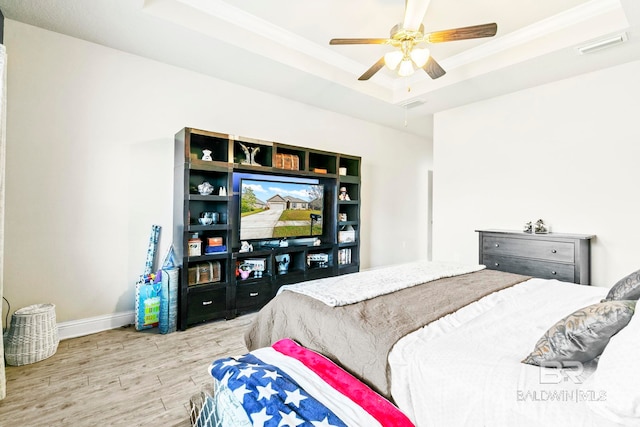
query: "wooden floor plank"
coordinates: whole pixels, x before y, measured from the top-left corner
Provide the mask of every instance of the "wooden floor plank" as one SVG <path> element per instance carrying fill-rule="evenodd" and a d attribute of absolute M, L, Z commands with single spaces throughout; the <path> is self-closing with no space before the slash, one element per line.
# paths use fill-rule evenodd
<path fill-rule="evenodd" d="M 131 326 L 62 341 L 52 357 L 36 363 L 18 367 L 6 365 L 7 397 L 0 402 L 0 426 L 93 426 L 98 425 L 121 426 L 146 426 L 189 427 L 189 398 L 212 380 L 206 369 L 213 360 L 245 353 L 244 332 L 256 314 L 249 314 L 228 321 L 222 320 L 195 326 L 185 331 L 162 335 L 156 329 L 138 332 Z"/>

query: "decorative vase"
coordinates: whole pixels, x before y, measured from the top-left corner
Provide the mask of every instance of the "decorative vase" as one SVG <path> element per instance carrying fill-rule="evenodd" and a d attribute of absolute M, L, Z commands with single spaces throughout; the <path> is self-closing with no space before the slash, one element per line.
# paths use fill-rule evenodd
<path fill-rule="evenodd" d="M 197 186 L 198 190 L 201 195 L 209 195 L 213 193 L 214 189 L 214 188 L 210 183 L 205 181 L 201 184 Z"/>

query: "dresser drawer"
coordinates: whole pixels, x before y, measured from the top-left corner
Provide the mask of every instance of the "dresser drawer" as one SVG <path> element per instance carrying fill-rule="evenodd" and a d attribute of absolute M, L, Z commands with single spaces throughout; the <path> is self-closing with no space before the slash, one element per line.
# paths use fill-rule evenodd
<path fill-rule="evenodd" d="M 236 309 L 239 311 L 255 310 L 261 307 L 273 297 L 270 284 L 256 284 L 242 285 L 238 284 L 236 290 Z"/>
<path fill-rule="evenodd" d="M 217 289 L 206 289 L 190 290 L 187 297 L 188 310 L 187 311 L 187 323 L 191 324 L 217 318 L 226 316 L 226 288 L 219 288 Z"/>
<path fill-rule="evenodd" d="M 564 242 L 503 237 L 501 236 L 483 236 L 483 251 L 485 255 L 490 255 L 495 256 L 500 255 L 521 257 L 560 262 L 573 263 L 575 250 L 573 242 Z"/>
<path fill-rule="evenodd" d="M 575 269 L 573 264 L 566 264 L 530 259 L 506 256 L 489 255 L 485 254 L 482 262 L 488 269 L 514 273 L 546 279 L 555 279 L 568 282 L 575 282 Z"/>

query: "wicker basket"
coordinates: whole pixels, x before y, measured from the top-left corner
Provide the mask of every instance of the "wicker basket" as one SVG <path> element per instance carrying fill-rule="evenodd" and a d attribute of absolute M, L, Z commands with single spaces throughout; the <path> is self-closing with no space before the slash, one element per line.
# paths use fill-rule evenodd
<path fill-rule="evenodd" d="M 56 351 L 59 343 L 54 304 L 37 304 L 22 308 L 14 312 L 9 328 L 4 339 L 6 364 L 13 366 L 19 366 L 37 362 L 52 356 Z"/>

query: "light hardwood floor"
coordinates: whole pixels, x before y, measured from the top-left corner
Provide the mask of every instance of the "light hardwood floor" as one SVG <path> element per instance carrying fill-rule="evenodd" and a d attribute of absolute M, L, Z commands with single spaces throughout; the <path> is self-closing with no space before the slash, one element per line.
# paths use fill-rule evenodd
<path fill-rule="evenodd" d="M 40 362 L 19 367 L 7 366 L 7 397 L 0 401 L 0 427 L 16 426 L 150 426 L 159 427 L 174 426 L 189 427 L 189 399 L 211 380 L 206 368 L 211 361 L 223 357 L 246 353 L 243 334 L 255 314 L 249 314 L 227 321 L 221 320 L 195 326 L 185 331 L 162 335 L 155 330 L 138 332 L 131 326 L 61 341 L 55 355 Z"/>

